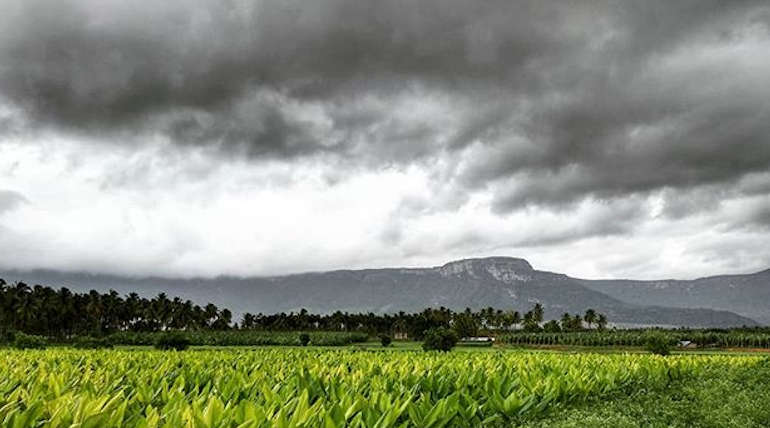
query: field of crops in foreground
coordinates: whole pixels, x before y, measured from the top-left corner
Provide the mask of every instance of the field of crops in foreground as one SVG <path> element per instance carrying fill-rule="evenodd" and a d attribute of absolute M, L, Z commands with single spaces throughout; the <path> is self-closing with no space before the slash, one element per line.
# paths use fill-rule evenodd
<path fill-rule="evenodd" d="M 42 351 L 0 351 L 0 419 L 2 426 L 91 427 L 125 426 L 130 427 L 376 427 L 507 426 L 536 417 L 551 409 L 597 397 L 620 396 L 638 390 L 664 389 L 669 383 L 715 367 L 751 366 L 762 359 L 754 357 L 712 356 L 657 357 L 652 355 L 538 354 L 515 352 L 461 353 L 385 352 L 303 349 L 215 350 L 182 352 L 54 349 Z"/>

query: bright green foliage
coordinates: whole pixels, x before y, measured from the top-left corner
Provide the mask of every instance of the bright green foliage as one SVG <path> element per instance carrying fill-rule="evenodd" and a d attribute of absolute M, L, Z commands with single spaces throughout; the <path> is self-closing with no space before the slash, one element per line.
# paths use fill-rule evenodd
<path fill-rule="evenodd" d="M 669 428 L 764 428 L 770 427 L 770 359 L 765 362 L 744 367 L 739 365 L 727 367 L 719 366 L 714 367 L 706 366 L 697 375 L 676 381 L 663 390 L 636 389 L 626 396 L 610 400 L 598 400 L 550 414 L 544 418 L 528 421 L 522 426 L 529 428 L 634 428 L 642 427 Z"/>
<path fill-rule="evenodd" d="M 378 352 L 294 348 L 282 349 L 188 351 L 184 352 L 55 349 L 51 350 L 0 350 L 0 426 L 17 427 L 183 427 L 198 428 L 221 427 L 427 427 L 510 426 L 541 414 L 554 407 L 631 390 L 664 388 L 673 380 L 689 377 L 708 367 L 755 364 L 760 360 L 753 357 L 699 356 L 658 357 L 651 355 L 568 355 L 507 352 L 471 353 Z"/>

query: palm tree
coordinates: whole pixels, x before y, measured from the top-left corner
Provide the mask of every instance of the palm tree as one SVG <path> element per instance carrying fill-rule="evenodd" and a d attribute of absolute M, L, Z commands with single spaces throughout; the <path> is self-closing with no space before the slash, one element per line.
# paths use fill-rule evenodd
<path fill-rule="evenodd" d="M 204 308 L 204 313 L 207 327 L 212 327 L 214 322 L 217 318 L 218 310 L 217 306 L 209 302 Z"/>
<path fill-rule="evenodd" d="M 248 312 L 244 314 L 242 319 L 241 326 L 244 329 L 250 329 L 254 328 L 255 320 L 255 316 Z"/>
<path fill-rule="evenodd" d="M 582 318 L 579 314 L 575 314 L 573 318 L 574 328 L 576 330 L 581 330 L 583 327 L 582 322 Z"/>
<path fill-rule="evenodd" d="M 597 329 L 601 331 L 605 330 L 608 322 L 607 317 L 603 314 L 599 314 L 597 319 L 596 321 L 597 325 Z"/>
<path fill-rule="evenodd" d="M 543 306 L 539 303 L 538 303 L 534 306 L 533 311 L 534 321 L 538 323 L 542 322 L 544 318 L 544 310 Z"/>
<path fill-rule="evenodd" d="M 583 318 L 586 323 L 588 324 L 588 328 L 590 329 L 593 323 L 596 321 L 597 317 L 596 311 L 593 309 L 588 309 L 585 314 Z"/>

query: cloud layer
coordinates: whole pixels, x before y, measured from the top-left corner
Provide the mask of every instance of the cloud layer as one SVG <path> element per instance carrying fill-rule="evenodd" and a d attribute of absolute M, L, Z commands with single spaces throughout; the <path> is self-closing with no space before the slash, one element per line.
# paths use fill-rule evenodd
<path fill-rule="evenodd" d="M 225 193 L 247 213 L 257 192 L 274 202 L 263 211 L 336 232 L 338 237 L 269 236 L 273 242 L 283 239 L 299 254 L 327 253 L 313 261 L 230 263 L 225 256 L 200 274 L 274 272 L 383 263 L 440 262 L 450 257 L 505 252 L 537 258 L 553 269 L 569 270 L 556 262 L 576 247 L 648 245 L 660 236 L 677 236 L 673 258 L 693 267 L 660 267 L 656 272 L 690 275 L 703 268 L 720 241 L 739 242 L 752 233 L 767 234 L 770 226 L 770 87 L 765 82 L 770 70 L 770 6 L 760 1 L 577 1 L 566 5 L 540 1 L 242 1 L 188 1 L 4 0 L 0 26 L 0 173 L 0 188 L 18 189 L 29 203 L 0 192 L 0 231 L 7 247 L 36 248 L 68 226 L 40 220 L 34 228 L 15 217 L 42 209 L 66 217 L 74 210 L 61 193 L 92 194 L 88 202 L 106 203 L 101 220 L 138 209 L 157 221 L 154 238 L 162 241 L 157 269 L 130 256 L 150 230 L 136 227 L 124 256 L 99 264 L 100 250 L 118 234 L 111 225 L 90 241 L 78 233 L 70 239 L 83 243 L 50 258 L 53 267 L 108 270 L 125 261 L 128 269 L 181 275 L 193 264 L 180 255 L 198 246 L 201 259 L 221 249 L 198 230 L 177 233 L 162 224 L 205 203 L 218 204 Z M 568 258 L 578 274 L 609 275 L 637 274 L 648 251 L 637 248 L 638 256 L 616 266 L 595 251 L 585 251 L 585 261 Z M 200 229 L 214 233 L 226 223 L 261 233 L 275 227 L 273 217 L 254 225 L 211 210 L 197 212 Z M 739 262 L 725 249 L 719 268 L 749 269 L 770 263 L 768 249 Z M 249 260 L 265 255 L 246 242 L 230 247 Z M 127 195 L 153 195 L 168 202 L 165 211 Z M 333 223 L 315 219 L 320 209 L 339 214 Z M 41 177 L 56 180 L 60 193 L 41 188 Z M 368 217 L 359 231 L 347 229 L 361 214 Z M 34 256 L 5 263 L 36 267 Z M 314 199 L 298 188 L 311 188 L 322 197 Z M 205 193 L 199 199 L 184 196 L 193 189 Z M 357 187 L 368 181 L 379 194 Z M 372 209 L 365 215 L 356 206 L 361 202 Z M 32 175 L 35 161 L 48 164 Z M 86 227 L 73 218 L 72 231 Z M 685 244 L 697 239 L 697 251 Z"/>

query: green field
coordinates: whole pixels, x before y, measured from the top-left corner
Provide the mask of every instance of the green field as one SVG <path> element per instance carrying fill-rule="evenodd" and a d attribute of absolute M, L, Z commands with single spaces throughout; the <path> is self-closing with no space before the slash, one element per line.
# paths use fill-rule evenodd
<path fill-rule="evenodd" d="M 770 364 L 765 357 L 716 355 L 663 357 L 637 354 L 571 354 L 468 348 L 444 354 L 411 350 L 406 343 L 384 352 L 366 344 L 341 349 L 296 347 L 196 349 L 182 352 L 147 350 L 0 350 L 0 419 L 2 426 L 89 427 L 369 427 L 512 426 L 526 424 L 537 426 L 583 426 L 583 422 L 601 426 L 668 426 L 691 418 L 704 424 L 679 426 L 768 426 Z M 740 397 L 736 402 L 721 400 L 724 396 Z"/>
<path fill-rule="evenodd" d="M 309 332 L 295 331 L 283 332 L 244 330 L 231 330 L 219 331 L 203 330 L 183 333 L 192 346 L 291 346 L 300 344 L 299 336 L 305 332 L 309 337 L 311 345 L 318 346 L 343 346 L 355 343 L 365 342 L 368 338 L 367 334 L 358 332 L 338 332 L 316 331 Z M 164 332 L 119 332 L 106 337 L 105 340 L 115 345 L 152 346 Z"/>

